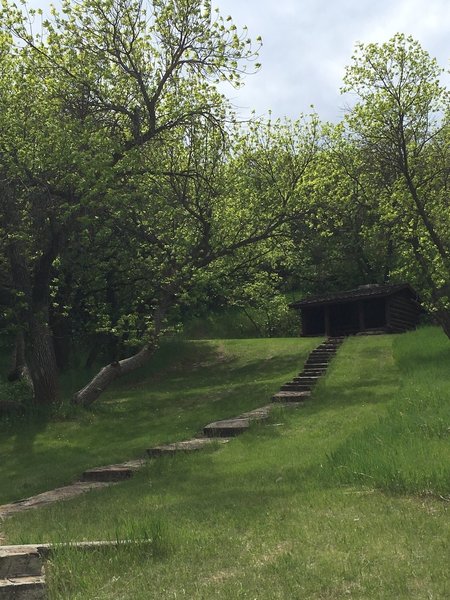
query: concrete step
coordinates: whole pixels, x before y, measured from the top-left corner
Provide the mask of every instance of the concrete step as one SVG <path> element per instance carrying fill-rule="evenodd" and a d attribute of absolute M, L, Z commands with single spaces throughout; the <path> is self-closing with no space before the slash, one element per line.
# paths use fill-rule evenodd
<path fill-rule="evenodd" d="M 258 408 L 241 414 L 238 418 L 250 418 L 250 420 L 258 421 L 267 419 L 273 407 L 269 404 Z"/>
<path fill-rule="evenodd" d="M 303 371 L 297 375 L 297 376 L 293 378 L 295 379 L 298 377 L 316 377 L 317 381 L 322 378 L 325 374 L 325 371 L 319 371 L 321 372 L 313 371 Z"/>
<path fill-rule="evenodd" d="M 0 600 L 42 600 L 46 597 L 45 582 L 45 578 L 41 574 L 41 576 L 20 577 L 18 578 L 0 579 Z"/>
<path fill-rule="evenodd" d="M 220 437 L 234 437 L 244 432 L 249 429 L 251 421 L 249 418 L 236 418 L 232 419 L 229 419 L 213 422 L 207 425 L 203 429 L 203 431 L 206 436 L 211 438 Z"/>
<path fill-rule="evenodd" d="M 142 459 L 138 459 L 140 460 L 130 461 L 123 463 L 104 466 L 87 470 L 82 475 L 82 480 L 85 481 L 108 482 L 113 482 L 122 481 L 131 478 L 136 471 L 144 466 L 146 460 Z"/>
<path fill-rule="evenodd" d="M 225 419 L 221 421 L 215 421 L 204 427 L 202 432 L 208 437 L 233 437 L 242 433 L 250 427 L 250 423 L 256 421 L 263 421 L 269 417 L 269 414 L 272 408 L 272 404 L 266 404 L 265 406 L 261 406 L 230 419 Z"/>
<path fill-rule="evenodd" d="M 91 490 L 101 488 L 111 484 L 111 482 L 87 481 L 82 482 L 76 482 L 72 484 L 44 492 L 31 497 L 8 504 L 0 506 L 0 518 L 4 518 L 13 514 L 29 509 L 33 509 L 49 505 L 55 502 L 72 498 L 85 493 Z"/>
<path fill-rule="evenodd" d="M 279 403 L 279 402 L 283 403 L 292 402 L 297 403 L 301 403 L 310 398 L 311 392 L 307 390 L 302 391 L 280 391 L 275 394 L 272 398 L 272 402 Z"/>
<path fill-rule="evenodd" d="M 314 366 L 315 367 L 319 366 L 324 367 L 328 367 L 329 363 L 331 362 L 331 358 L 329 357 L 325 357 L 319 356 L 321 357 L 309 357 L 306 361 L 304 365 L 306 367 Z"/>
<path fill-rule="evenodd" d="M 155 457 L 167 455 L 173 455 L 179 453 L 186 453 L 198 451 L 210 446 L 214 443 L 214 440 L 210 438 L 194 438 L 194 439 L 158 446 L 146 450 L 147 455 L 150 457 Z M 226 438 L 222 438 L 218 441 L 221 443 L 226 443 L 230 440 Z"/>
<path fill-rule="evenodd" d="M 43 567 L 42 557 L 37 547 L 23 546 L 0 546 L 0 580 L 4 579 L 8 579 L 26 576 L 41 576 Z"/>
<path fill-rule="evenodd" d="M 309 367 L 300 372 L 298 376 L 301 377 L 305 376 L 306 377 L 321 377 L 325 372 L 326 374 L 327 368 L 325 367 L 319 368 Z"/>
<path fill-rule="evenodd" d="M 251 422 L 256 422 L 264 420 L 268 418 L 272 405 L 267 405 L 244 413 L 243 413 L 237 417 L 214 422 L 207 425 L 203 428 L 204 434 L 208 437 L 233 437 L 247 430 L 250 426 Z"/>
<path fill-rule="evenodd" d="M 280 389 L 280 391 L 310 391 L 313 386 L 313 384 L 303 384 L 287 383 L 283 385 L 282 385 Z"/>
<path fill-rule="evenodd" d="M 300 375 L 302 376 L 294 377 L 293 380 L 288 383 L 304 384 L 308 384 L 312 385 L 316 384 L 320 377 L 315 375 L 313 376 Z"/>
<path fill-rule="evenodd" d="M 312 352 L 323 351 L 336 352 L 337 350 L 337 346 L 335 345 L 320 345 L 313 349 Z"/>
<path fill-rule="evenodd" d="M 288 409 L 297 408 L 303 405 L 303 401 L 301 402 L 300 402 L 296 400 L 290 400 L 286 401 L 280 400 L 277 404 L 280 408 L 284 409 Z"/>

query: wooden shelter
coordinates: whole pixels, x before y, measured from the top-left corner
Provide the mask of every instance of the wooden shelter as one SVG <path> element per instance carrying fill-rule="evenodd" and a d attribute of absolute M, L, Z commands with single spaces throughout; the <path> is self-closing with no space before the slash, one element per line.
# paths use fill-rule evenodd
<path fill-rule="evenodd" d="M 413 329 L 417 326 L 420 316 L 423 310 L 419 303 L 417 294 L 409 284 L 372 284 L 358 287 L 357 289 L 349 290 L 324 296 L 316 296 L 292 303 L 288 306 L 301 311 L 302 331 L 302 336 L 317 336 L 321 335 L 332 336 L 350 335 L 362 332 L 368 333 L 378 331 L 395 333 Z"/>

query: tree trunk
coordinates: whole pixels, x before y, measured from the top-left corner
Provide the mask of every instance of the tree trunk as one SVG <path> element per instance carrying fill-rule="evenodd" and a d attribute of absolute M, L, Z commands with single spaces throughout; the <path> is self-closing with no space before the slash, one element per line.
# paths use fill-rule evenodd
<path fill-rule="evenodd" d="M 121 376 L 130 372 L 144 365 L 154 353 L 157 347 L 155 343 L 154 345 L 148 345 L 143 348 L 137 353 L 129 358 L 124 359 L 120 361 L 114 362 L 102 368 L 85 387 L 78 391 L 72 398 L 72 404 L 79 405 L 86 407 L 91 405 L 111 383 Z"/>
<path fill-rule="evenodd" d="M 436 314 L 436 318 L 438 322 L 441 326 L 444 332 L 447 336 L 449 339 L 450 337 L 450 310 L 438 310 Z"/>
<path fill-rule="evenodd" d="M 70 319 L 59 315 L 56 316 L 51 314 L 50 317 L 50 326 L 53 336 L 53 342 L 57 364 L 59 371 L 64 371 L 69 367 L 72 347 L 72 331 Z"/>
<path fill-rule="evenodd" d="M 154 354 L 158 346 L 158 342 L 163 326 L 166 313 L 171 304 L 175 290 L 180 287 L 178 280 L 173 280 L 164 292 L 160 303 L 153 316 L 153 330 L 150 342 L 139 351 L 131 357 L 110 363 L 101 369 L 91 380 L 87 385 L 76 393 L 72 398 L 72 404 L 79 405 L 86 407 L 91 405 L 103 392 L 111 383 L 121 376 L 133 371 L 144 365 Z"/>
<path fill-rule="evenodd" d="M 30 323 L 26 343 L 27 362 L 34 390 L 34 399 L 35 403 L 42 406 L 55 404 L 59 402 L 58 371 L 52 334 L 47 324 L 35 320 L 34 322 Z"/>

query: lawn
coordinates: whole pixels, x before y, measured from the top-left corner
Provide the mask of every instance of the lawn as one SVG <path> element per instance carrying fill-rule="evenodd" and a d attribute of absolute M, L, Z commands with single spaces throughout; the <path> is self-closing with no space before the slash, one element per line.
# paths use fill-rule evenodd
<path fill-rule="evenodd" d="M 179 340 L 172 340 L 164 345 L 149 366 L 122 379 L 89 410 L 70 408 L 66 403 L 55 415 L 2 423 L 0 430 L 0 454 L 3 458 L 0 464 L 0 504 L 16 500 L 73 481 L 86 469 L 142 456 L 146 448 L 162 443 L 186 439 L 198 433 L 202 426 L 213 420 L 232 416 L 267 403 L 280 385 L 300 369 L 308 353 L 320 340 L 291 338 L 184 342 Z M 82 371 L 75 371 L 65 375 L 63 386 L 66 399 L 83 384 L 90 373 Z"/>
<path fill-rule="evenodd" d="M 450 495 L 449 468 L 450 376 L 448 368 L 450 343 L 437 329 L 427 328 L 400 336 L 353 337 L 344 343 L 322 382 L 315 388 L 312 400 L 299 410 L 277 410 L 268 425 L 256 425 L 251 431 L 223 447 L 191 456 L 152 460 L 133 480 L 46 509 L 24 513 L 5 522 L 5 530 L 10 543 L 92 539 L 152 538 L 151 546 L 86 554 L 65 550 L 55 556 L 48 568 L 50 598 L 85 599 L 219 598 L 278 599 L 442 599 L 450 597 L 448 572 L 450 527 L 447 511 Z M 185 386 L 191 377 L 207 387 L 219 368 L 225 371 L 216 391 L 224 393 L 239 374 L 249 374 L 247 385 L 228 392 L 232 397 L 243 389 L 248 396 L 255 378 L 261 378 L 268 391 L 278 384 L 279 367 L 271 371 L 272 360 L 284 366 L 283 378 L 292 371 L 294 356 L 307 342 L 300 340 L 259 340 L 255 341 L 216 342 L 212 347 L 225 349 L 228 363 L 217 350 L 188 374 L 181 369 Z M 266 368 L 253 364 L 258 355 L 265 358 Z M 120 390 L 108 402 L 119 402 Z M 231 365 L 242 365 L 232 373 Z"/>

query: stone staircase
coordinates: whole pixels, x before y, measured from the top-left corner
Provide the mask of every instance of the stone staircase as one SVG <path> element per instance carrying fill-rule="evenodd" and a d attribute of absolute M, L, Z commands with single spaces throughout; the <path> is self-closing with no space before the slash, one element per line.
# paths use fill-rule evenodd
<path fill-rule="evenodd" d="M 43 558 L 37 549 L 19 546 L 12 547 L 0 547 L 0 600 L 40 600 L 46 597 Z"/>
<path fill-rule="evenodd" d="M 283 385 L 278 393 L 273 396 L 272 401 L 284 403 L 291 402 L 303 402 L 310 397 L 312 389 L 317 382 L 325 373 L 330 362 L 336 353 L 338 348 L 343 343 L 344 337 L 330 337 L 312 351 L 305 362 L 303 370 L 289 382 Z"/>
<path fill-rule="evenodd" d="M 93 551 L 103 548 L 109 548 L 127 545 L 148 545 L 152 540 L 118 540 L 114 541 L 103 541 L 51 544 L 0 546 L 0 600 L 45 600 L 46 594 L 44 567 L 45 561 L 49 559 L 54 551 L 63 548 L 71 548 L 86 552 Z"/>
<path fill-rule="evenodd" d="M 213 422 L 203 427 L 202 435 L 188 440 L 157 446 L 146 450 L 146 456 L 143 458 L 86 470 L 79 481 L 69 485 L 42 493 L 35 496 L 6 505 L 0 506 L 0 521 L 6 517 L 24 510 L 41 507 L 62 500 L 74 497 L 85 492 L 111 485 L 130 478 L 138 470 L 144 466 L 148 458 L 194 452 L 216 445 L 228 443 L 232 438 L 248 430 L 253 422 L 261 422 L 269 418 L 270 412 L 275 405 L 287 408 L 299 406 L 310 397 L 312 388 L 325 373 L 330 362 L 344 338 L 334 337 L 326 340 L 310 353 L 301 372 L 285 385 L 272 397 L 272 403 L 231 418 Z M 48 554 L 50 547 L 24 546 L 0 546 L 0 600 L 40 600 L 45 598 L 45 583 L 43 561 Z"/>

